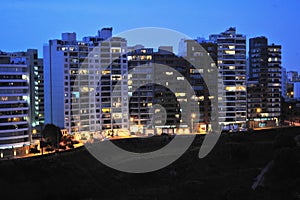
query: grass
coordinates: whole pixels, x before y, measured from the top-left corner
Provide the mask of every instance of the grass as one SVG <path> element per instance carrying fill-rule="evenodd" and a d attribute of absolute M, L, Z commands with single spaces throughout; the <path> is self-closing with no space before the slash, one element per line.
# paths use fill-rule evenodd
<path fill-rule="evenodd" d="M 143 174 L 135 174 L 120 172 L 110 168 L 97 161 L 84 147 L 73 151 L 40 157 L 4 161 L 0 161 L 0 187 L 1 195 L 13 199 L 21 198 L 26 199 L 148 199 L 263 199 L 279 199 L 278 195 L 273 197 L 273 189 L 282 183 L 269 182 L 269 188 L 257 191 L 251 191 L 253 180 L 259 173 L 266 163 L 273 159 L 275 149 L 273 143 L 277 135 L 283 132 L 292 135 L 300 133 L 299 127 L 282 129 L 262 131 L 246 134 L 222 135 L 213 150 L 209 155 L 202 159 L 198 159 L 198 152 L 204 136 L 197 136 L 192 145 L 182 157 L 167 167 L 157 171 Z M 117 146 L 136 152 L 143 152 L 158 149 L 169 142 L 168 138 L 162 136 L 149 139 L 133 139 L 114 141 Z M 286 188 L 284 197 L 296 194 L 295 187 Z M 300 178 L 296 176 L 292 180 L 297 184 Z"/>

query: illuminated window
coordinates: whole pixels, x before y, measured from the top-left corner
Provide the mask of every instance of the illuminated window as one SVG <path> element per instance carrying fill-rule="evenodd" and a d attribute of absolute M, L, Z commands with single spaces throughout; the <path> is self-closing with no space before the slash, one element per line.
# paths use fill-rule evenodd
<path fill-rule="evenodd" d="M 122 80 L 122 76 L 114 75 L 116 76 L 112 76 L 111 79 L 115 81 L 118 80 Z"/>
<path fill-rule="evenodd" d="M 76 70 L 70 70 L 70 74 L 78 74 L 78 71 Z"/>
<path fill-rule="evenodd" d="M 231 50 L 226 50 L 225 53 L 230 55 L 234 55 L 235 53 L 235 51 Z"/>
<path fill-rule="evenodd" d="M 185 93 L 175 93 L 175 96 L 178 97 L 183 97 L 187 94 Z"/>
<path fill-rule="evenodd" d="M 140 56 L 140 60 L 147 60 L 147 57 L 145 56 Z"/>
<path fill-rule="evenodd" d="M 111 112 L 111 109 L 109 108 L 102 108 L 102 113 L 107 113 Z"/>
<path fill-rule="evenodd" d="M 7 101 L 8 99 L 8 97 L 1 97 L 1 101 Z"/>
<path fill-rule="evenodd" d="M 116 119 L 121 119 L 122 117 L 122 113 L 113 113 L 113 118 Z"/>
<path fill-rule="evenodd" d="M 110 74 L 110 70 L 103 70 L 102 73 L 102 75 Z"/>
<path fill-rule="evenodd" d="M 87 74 L 87 70 L 81 70 L 80 69 L 79 74 Z"/>
<path fill-rule="evenodd" d="M 224 90 L 229 91 L 246 91 L 246 87 L 244 86 L 228 86 L 224 88 L 226 89 Z"/>
<path fill-rule="evenodd" d="M 113 107 L 116 108 L 121 108 L 121 103 L 117 102 L 113 102 Z"/>
<path fill-rule="evenodd" d="M 27 79 L 27 75 L 22 75 L 22 79 L 25 80 Z"/>
<path fill-rule="evenodd" d="M 113 48 L 111 48 L 111 53 L 120 53 L 121 52 L 121 48 L 115 47 Z"/>
<path fill-rule="evenodd" d="M 190 69 L 190 73 L 192 74 L 199 73 L 203 73 L 203 69 Z"/>
<path fill-rule="evenodd" d="M 81 90 L 81 92 L 88 92 L 88 87 L 82 87 Z"/>

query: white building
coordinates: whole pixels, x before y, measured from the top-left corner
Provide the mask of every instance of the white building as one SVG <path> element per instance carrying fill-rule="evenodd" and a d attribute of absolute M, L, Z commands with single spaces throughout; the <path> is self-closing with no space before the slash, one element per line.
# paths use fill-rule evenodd
<path fill-rule="evenodd" d="M 246 122 L 247 103 L 246 96 L 247 98 L 246 85 L 246 39 L 245 35 L 239 34 L 236 33 L 236 29 L 232 27 L 220 34 L 216 34 L 210 35 L 210 41 L 217 43 L 217 57 L 218 55 L 217 61 L 218 69 L 222 76 L 223 84 L 223 88 L 220 88 L 220 92 L 223 93 L 224 100 L 223 105 L 220 109 L 220 123 L 226 127 L 231 128 L 238 126 L 244 126 Z"/>
<path fill-rule="evenodd" d="M 110 39 L 112 29 L 105 28 L 98 32 L 98 36 L 88 37 L 84 37 L 83 41 L 76 41 L 76 33 L 62 33 L 62 40 L 50 40 L 48 45 L 44 47 L 45 90 L 45 123 L 52 123 L 62 128 L 66 128 L 69 133 L 86 133 L 90 135 L 97 132 L 101 132 L 114 129 L 128 129 L 129 124 L 128 113 L 127 62 L 126 52 L 127 44 L 126 40 L 122 38 L 112 37 Z"/>

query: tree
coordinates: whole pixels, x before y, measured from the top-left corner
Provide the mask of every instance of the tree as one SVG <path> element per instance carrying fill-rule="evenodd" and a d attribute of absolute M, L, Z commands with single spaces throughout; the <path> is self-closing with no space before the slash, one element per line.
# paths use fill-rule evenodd
<path fill-rule="evenodd" d="M 47 143 L 48 144 L 53 147 L 57 148 L 59 144 L 60 140 L 61 142 L 62 134 L 60 128 L 56 126 L 53 124 L 46 124 L 45 128 L 43 129 L 42 134 L 43 137 Z"/>

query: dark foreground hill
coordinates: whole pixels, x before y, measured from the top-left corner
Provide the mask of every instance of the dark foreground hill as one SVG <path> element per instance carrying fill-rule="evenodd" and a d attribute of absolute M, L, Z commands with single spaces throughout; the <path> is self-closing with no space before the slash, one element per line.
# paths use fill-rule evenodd
<path fill-rule="evenodd" d="M 237 199 L 300 199 L 299 150 L 291 138 L 300 133 L 300 128 L 288 128 L 284 129 L 268 130 L 244 134 L 222 135 L 212 152 L 206 158 L 198 159 L 199 148 L 204 136 L 197 136 L 193 144 L 183 156 L 168 167 L 154 172 L 142 174 L 133 174 L 116 171 L 98 162 L 84 147 L 73 151 L 40 157 L 15 160 L 0 161 L 0 186 L 1 198 L 14 199 L 142 199 L 224 199 L 232 200 Z M 169 142 L 169 138 L 164 136 L 145 139 L 133 139 L 114 141 L 118 146 L 135 151 L 148 151 L 162 146 Z M 254 192 L 251 188 L 254 180 L 264 167 L 270 160 L 274 160 L 274 168 L 266 174 L 263 187 L 258 187 Z"/>

